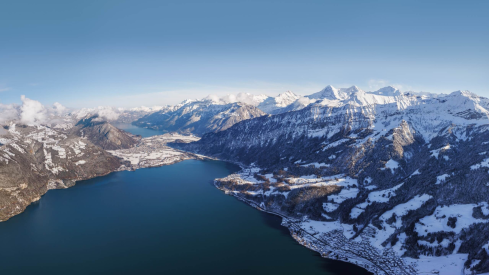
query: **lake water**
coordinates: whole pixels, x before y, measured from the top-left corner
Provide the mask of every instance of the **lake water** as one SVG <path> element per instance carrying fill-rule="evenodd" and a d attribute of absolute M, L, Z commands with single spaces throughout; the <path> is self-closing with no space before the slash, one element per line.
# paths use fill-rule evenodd
<path fill-rule="evenodd" d="M 350 264 L 321 258 L 318 254 L 296 243 L 285 228 L 280 226 L 280 218 L 259 211 L 216 189 L 212 184 L 213 178 L 222 177 L 238 170 L 236 166 L 225 162 L 189 160 L 168 166 L 113 173 L 107 176 L 79 182 L 71 189 L 51 190 L 37 202 L 28 207 L 25 212 L 0 224 L 0 269 L 2 274 L 369 274 L 362 269 Z"/>
<path fill-rule="evenodd" d="M 120 129 L 122 129 L 126 131 L 136 135 L 141 135 L 144 139 L 144 137 L 148 137 L 156 135 L 160 135 L 165 133 L 164 131 L 154 130 L 155 129 L 150 129 L 139 127 L 136 126 L 128 123 L 118 123 L 113 125 Z"/>

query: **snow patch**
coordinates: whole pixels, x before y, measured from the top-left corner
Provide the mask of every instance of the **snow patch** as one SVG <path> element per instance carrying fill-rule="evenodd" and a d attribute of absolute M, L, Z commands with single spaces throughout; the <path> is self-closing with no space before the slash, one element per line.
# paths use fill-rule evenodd
<path fill-rule="evenodd" d="M 442 174 L 444 175 L 437 176 L 437 180 L 435 184 L 438 184 L 436 185 L 446 182 L 446 179 L 451 175 L 447 174 Z"/>
<path fill-rule="evenodd" d="M 386 168 L 381 168 L 381 170 L 390 169 L 390 170 L 394 175 L 394 169 L 397 169 L 399 167 L 399 163 L 398 162 L 391 159 L 390 160 L 386 162 L 385 167 Z"/>
<path fill-rule="evenodd" d="M 396 195 L 395 191 L 401 187 L 404 183 L 402 183 L 389 189 L 372 192 L 368 195 L 368 199 L 364 202 L 355 206 L 352 210 L 350 214 L 350 217 L 354 219 L 358 217 L 360 214 L 364 212 L 367 207 L 375 202 L 381 203 L 385 203 L 389 201 L 390 199 Z"/>
<path fill-rule="evenodd" d="M 468 254 L 453 254 L 447 256 L 433 257 L 421 255 L 420 254 L 419 259 L 408 258 L 410 257 L 403 258 L 408 262 L 413 263 L 416 267 L 418 274 L 429 274 L 452 275 L 458 275 L 463 274 L 464 264 L 468 258 Z"/>
<path fill-rule="evenodd" d="M 85 164 L 87 162 L 84 160 L 80 160 L 74 163 L 78 166 L 79 165 Z"/>
<path fill-rule="evenodd" d="M 300 165 L 300 166 L 305 167 L 314 166 L 316 168 L 325 167 L 329 167 L 330 165 L 325 163 L 321 163 L 315 162 L 316 163 L 312 163 Z"/>
<path fill-rule="evenodd" d="M 480 168 L 483 167 L 489 167 L 489 158 L 485 159 L 481 162 L 481 163 L 473 165 L 469 168 L 471 168 L 471 170 L 475 170 Z"/>
<path fill-rule="evenodd" d="M 434 214 L 424 217 L 415 225 L 415 231 L 421 236 L 425 236 L 429 233 L 442 232 L 440 231 L 449 232 L 453 232 L 456 234 L 460 233 L 463 228 L 466 228 L 473 224 L 478 223 L 485 223 L 489 222 L 489 220 L 477 219 L 472 216 L 473 208 L 479 206 L 475 204 L 453 204 L 455 205 L 443 206 L 438 206 L 435 210 Z M 456 218 L 455 227 L 448 226 L 448 218 Z"/>
<path fill-rule="evenodd" d="M 449 144 L 445 146 L 435 150 L 429 151 L 431 152 L 431 156 L 434 156 L 437 160 L 441 151 L 442 152 L 446 150 L 449 150 L 450 149 L 450 145 Z"/>

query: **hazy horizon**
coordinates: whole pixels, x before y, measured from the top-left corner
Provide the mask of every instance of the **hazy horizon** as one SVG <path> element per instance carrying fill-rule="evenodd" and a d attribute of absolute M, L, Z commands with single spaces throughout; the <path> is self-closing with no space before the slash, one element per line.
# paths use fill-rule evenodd
<path fill-rule="evenodd" d="M 262 89 L 251 89 L 228 88 L 222 91 L 222 93 L 211 93 L 217 90 L 207 89 L 199 90 L 201 97 L 182 97 L 182 100 L 171 103 L 166 103 L 160 104 L 154 103 L 157 98 L 166 96 L 168 92 L 173 93 L 188 94 L 192 94 L 192 90 L 172 91 L 133 95 L 122 97 L 120 99 L 121 105 L 116 102 L 103 105 L 101 104 L 89 105 L 67 106 L 58 102 L 59 101 L 42 104 L 48 106 L 61 106 L 61 108 L 78 109 L 88 108 L 107 107 L 127 109 L 142 107 L 154 107 L 179 104 L 187 100 L 202 100 L 214 97 L 226 100 L 227 96 L 235 96 L 242 93 L 254 95 L 263 95 L 271 97 L 277 97 L 284 93 L 291 92 L 300 96 L 307 96 L 320 91 L 324 89 L 328 86 L 332 86 L 337 89 L 346 89 L 355 86 L 366 92 L 374 92 L 382 88 L 389 87 L 393 87 L 405 93 L 410 92 L 424 94 L 429 94 L 448 95 L 456 90 L 445 93 L 425 91 L 404 90 L 401 86 L 394 85 L 374 86 L 372 84 L 367 88 L 360 87 L 357 85 L 344 85 L 342 86 L 326 85 L 311 91 L 304 91 L 299 93 L 292 90 L 278 90 L 278 88 Z M 40 102 L 37 98 L 28 98 L 24 95 L 20 95 L 20 103 L 15 102 L 13 103 L 0 102 L 0 104 L 22 106 L 25 99 Z M 145 100 L 148 96 L 151 98 L 146 100 L 153 103 L 145 104 L 130 104 L 136 99 L 141 99 Z M 240 102 L 237 98 L 235 102 Z M 164 100 L 159 101 L 164 103 Z"/>

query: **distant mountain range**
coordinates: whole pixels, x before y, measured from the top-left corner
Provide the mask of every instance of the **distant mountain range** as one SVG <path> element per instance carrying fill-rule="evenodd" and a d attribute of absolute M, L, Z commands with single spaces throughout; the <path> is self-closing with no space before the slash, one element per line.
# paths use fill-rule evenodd
<path fill-rule="evenodd" d="M 188 134 L 191 133 L 198 135 L 202 135 L 208 132 L 215 132 L 224 130 L 241 121 L 265 115 L 264 112 L 252 105 L 237 102 L 225 104 L 220 104 L 208 99 L 195 101 L 187 101 L 183 103 L 177 108 L 173 110 L 167 109 L 156 112 L 145 116 L 132 123 L 137 126 L 172 132 L 176 132 Z"/>
<path fill-rule="evenodd" d="M 156 129 L 169 132 L 192 133 L 198 135 L 202 135 L 208 132 L 218 132 L 224 130 L 241 121 L 269 114 L 274 115 L 300 110 L 313 103 L 331 101 L 331 103 L 347 100 L 359 100 L 363 104 L 382 104 L 394 102 L 395 98 L 406 94 L 391 86 L 383 88 L 373 92 L 364 92 L 355 86 L 348 88 L 336 88 L 328 86 L 324 89 L 311 95 L 301 96 L 288 91 L 275 97 L 245 93 L 220 97 L 210 96 L 200 100 L 186 100 L 179 104 L 172 106 L 160 107 L 157 111 L 145 109 L 143 112 L 135 108 L 121 112 L 121 118 L 133 118 L 132 124 L 142 127 Z M 428 94 L 428 97 L 436 97 L 436 94 Z M 125 119 L 126 123 L 131 119 Z"/>
<path fill-rule="evenodd" d="M 288 91 L 276 97 L 271 97 L 263 95 L 254 95 L 242 93 L 235 96 L 228 96 L 222 97 L 210 96 L 201 100 L 187 100 L 170 108 L 166 108 L 144 116 L 133 122 L 134 125 L 171 132 L 190 133 L 198 135 L 202 135 L 208 132 L 218 132 L 224 130 L 241 121 L 269 114 L 276 114 L 292 110 L 301 109 L 311 102 L 309 99 L 303 98 L 289 91 Z"/>

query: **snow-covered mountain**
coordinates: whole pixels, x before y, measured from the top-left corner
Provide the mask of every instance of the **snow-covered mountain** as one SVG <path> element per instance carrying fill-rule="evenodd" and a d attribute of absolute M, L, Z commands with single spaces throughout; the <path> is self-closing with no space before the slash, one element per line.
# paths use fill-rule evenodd
<path fill-rule="evenodd" d="M 273 115 L 300 110 L 311 104 L 320 102 L 324 105 L 328 105 L 341 104 L 341 102 L 356 102 L 361 105 L 370 104 L 383 104 L 395 102 L 397 97 L 405 95 L 401 91 L 389 86 L 373 92 L 366 92 L 355 86 L 348 88 L 336 88 L 332 86 L 327 86 L 326 88 L 316 93 L 306 96 L 297 95 L 290 91 L 285 92 L 274 97 L 263 95 L 253 95 L 249 93 L 240 93 L 236 95 L 228 95 L 220 97 L 212 95 L 200 100 L 187 100 L 175 106 L 167 106 L 157 111 L 140 118 L 134 122 L 137 126 L 169 131 L 192 132 L 198 135 L 211 131 L 218 131 L 229 128 L 233 124 L 246 119 L 255 117 L 257 115 L 249 115 L 225 122 L 225 127 L 221 127 L 222 119 L 201 120 L 200 117 L 211 117 L 216 115 L 221 112 L 227 113 L 219 114 L 219 118 L 231 116 L 232 112 L 222 106 L 232 106 L 232 104 L 239 104 L 243 106 L 247 105 L 255 107 L 264 113 Z M 176 120 L 175 114 L 178 118 L 180 126 L 175 128 L 174 123 Z M 120 117 L 129 117 L 127 110 L 120 114 Z M 188 115 L 191 109 L 194 112 L 198 112 L 198 116 Z M 193 127 L 187 127 L 190 123 Z M 194 128 L 199 130 L 195 133 Z M 171 112 L 171 118 L 168 116 Z M 184 127 L 183 130 L 178 127 Z"/>
<path fill-rule="evenodd" d="M 282 109 L 288 106 L 293 103 L 298 99 L 301 97 L 299 96 L 290 91 L 287 91 L 287 92 L 280 94 L 276 97 L 269 97 L 258 105 L 257 107 L 261 110 L 269 114 L 272 114 L 279 113 L 281 109 Z"/>
<path fill-rule="evenodd" d="M 299 110 L 241 121 L 227 130 L 205 134 L 199 142 L 174 146 L 197 153 L 237 162 L 247 166 L 241 173 L 216 181 L 217 187 L 263 210 L 284 216 L 284 223 L 300 243 L 320 252 L 323 256 L 353 262 L 379 274 L 464 274 L 489 273 L 489 100 L 464 90 L 437 96 L 403 93 L 390 86 L 374 92 L 365 92 L 355 86 L 345 89 L 328 88 L 307 97 L 318 101 Z"/>
<path fill-rule="evenodd" d="M 372 92 L 373 94 L 385 96 L 398 96 L 402 94 L 402 92 L 398 89 L 391 86 L 387 86 L 387 87 L 382 88 L 376 91 Z"/>
<path fill-rule="evenodd" d="M 307 97 L 313 99 L 320 99 L 339 100 L 343 100 L 347 98 L 351 95 L 352 92 L 360 90 L 359 89 L 359 88 L 355 86 L 348 88 L 343 88 L 337 89 L 334 87 L 330 85 L 327 86 L 327 87 L 320 91 L 316 93 L 310 95 L 305 97 Z"/>
<path fill-rule="evenodd" d="M 160 130 L 168 132 L 191 133 L 198 135 L 202 135 L 208 132 L 222 131 L 243 120 L 257 117 L 265 115 L 261 110 L 252 105 L 240 102 L 228 103 L 220 98 L 209 97 L 202 100 L 187 100 L 176 106 L 172 109 L 165 109 L 148 115 L 132 123 L 138 126 Z"/>
<path fill-rule="evenodd" d="M 228 128 L 240 121 L 267 114 L 275 114 L 303 108 L 315 100 L 308 99 L 288 91 L 275 97 L 263 95 L 253 95 L 249 93 L 240 93 L 236 95 L 228 95 L 220 97 L 212 95 L 200 100 L 187 100 L 175 106 L 165 108 L 156 112 L 147 115 L 133 122 L 137 126 L 156 129 L 170 132 L 175 131 L 183 133 L 192 133 L 200 135 L 210 132 L 220 131 Z"/>

